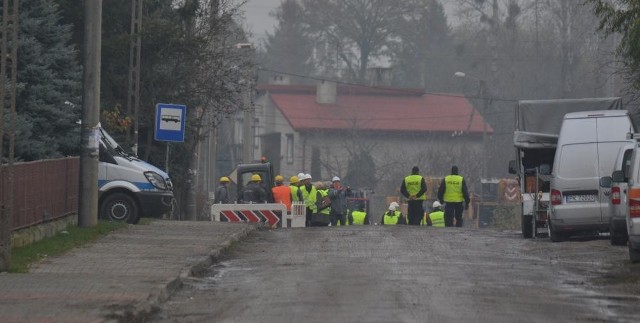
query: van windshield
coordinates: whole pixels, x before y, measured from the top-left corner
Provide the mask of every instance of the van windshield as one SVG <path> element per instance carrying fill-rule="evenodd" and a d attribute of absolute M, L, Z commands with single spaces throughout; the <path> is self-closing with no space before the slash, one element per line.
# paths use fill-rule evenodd
<path fill-rule="evenodd" d="M 106 148 L 111 151 L 114 151 L 121 155 L 126 155 L 124 151 L 120 145 L 102 128 L 100 128 L 100 129 L 102 140 L 107 147 Z"/>

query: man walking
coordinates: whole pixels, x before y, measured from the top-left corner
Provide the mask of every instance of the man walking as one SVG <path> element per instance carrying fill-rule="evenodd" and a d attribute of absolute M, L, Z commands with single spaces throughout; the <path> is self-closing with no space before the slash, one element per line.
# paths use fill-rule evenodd
<path fill-rule="evenodd" d="M 441 203 L 445 202 L 444 214 L 445 226 L 450 227 L 454 226 L 453 218 L 455 218 L 455 227 L 462 227 L 462 219 L 463 207 L 465 211 L 468 207 L 470 201 L 468 191 L 463 177 L 459 175 L 458 167 L 454 165 L 451 170 L 451 174 L 446 176 L 441 183 L 438 192 L 438 199 Z"/>
<path fill-rule="evenodd" d="M 426 199 L 427 186 L 425 180 L 419 173 L 419 167 L 413 166 L 411 175 L 407 176 L 402 183 L 400 191 L 408 200 L 408 225 L 419 225 L 425 212 L 424 209 L 423 204 Z"/>

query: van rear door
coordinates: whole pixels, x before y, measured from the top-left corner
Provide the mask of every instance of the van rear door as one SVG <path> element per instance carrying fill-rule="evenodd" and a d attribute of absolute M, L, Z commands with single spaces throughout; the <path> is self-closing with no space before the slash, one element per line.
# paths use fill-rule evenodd
<path fill-rule="evenodd" d="M 564 120 L 555 161 L 552 188 L 560 191 L 562 196 L 561 204 L 555 206 L 556 214 L 560 214 L 564 222 L 569 225 L 586 225 L 601 222 L 601 211 L 598 202 L 598 183 L 599 179 L 596 175 L 598 171 L 597 158 L 597 137 L 595 131 L 584 131 L 588 129 L 596 129 L 596 118 L 573 118 Z"/>
<path fill-rule="evenodd" d="M 598 142 L 597 146 L 598 152 L 598 177 L 610 176 L 614 169 L 615 160 L 621 147 L 627 143 L 626 136 L 627 132 L 633 131 L 628 115 L 623 116 L 597 118 L 597 130 Z M 611 192 L 611 188 L 599 186 L 599 197 L 602 218 L 601 221 L 608 224 L 610 216 L 610 209 L 608 203 Z"/>

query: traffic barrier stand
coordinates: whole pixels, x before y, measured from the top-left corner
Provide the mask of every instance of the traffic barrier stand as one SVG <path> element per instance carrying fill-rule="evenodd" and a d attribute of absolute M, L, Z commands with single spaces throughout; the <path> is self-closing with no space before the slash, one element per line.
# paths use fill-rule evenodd
<path fill-rule="evenodd" d="M 211 221 L 224 222 L 239 222 L 264 223 L 270 227 L 277 228 L 279 223 L 286 223 L 286 221 L 281 221 L 282 214 L 286 219 L 287 215 L 286 205 L 278 203 L 263 203 L 261 204 L 213 204 L 211 207 Z"/>
<path fill-rule="evenodd" d="M 305 227 L 306 217 L 306 207 L 303 201 L 293 201 L 292 204 L 291 213 L 287 215 L 286 220 L 288 221 L 283 221 L 283 227 L 288 227 L 292 228 L 297 227 Z"/>

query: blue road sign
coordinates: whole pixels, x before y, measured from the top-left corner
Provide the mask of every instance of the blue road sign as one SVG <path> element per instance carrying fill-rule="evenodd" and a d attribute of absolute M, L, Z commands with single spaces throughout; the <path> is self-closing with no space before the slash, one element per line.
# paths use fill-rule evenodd
<path fill-rule="evenodd" d="M 186 105 L 168 104 L 158 103 L 156 106 L 155 133 L 155 140 L 161 141 L 184 142 L 186 111 Z"/>

